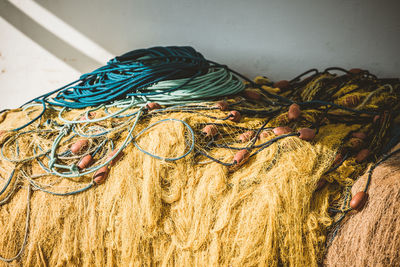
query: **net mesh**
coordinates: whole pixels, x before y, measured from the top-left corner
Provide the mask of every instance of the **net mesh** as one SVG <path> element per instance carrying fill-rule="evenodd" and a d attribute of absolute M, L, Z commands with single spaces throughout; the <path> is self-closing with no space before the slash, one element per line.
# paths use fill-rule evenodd
<path fill-rule="evenodd" d="M 287 90 L 271 86 L 264 77 L 254 79 L 260 88 L 252 88 L 249 83 L 244 94 L 223 100 L 189 104 L 146 111 L 140 108 L 126 109 L 117 106 L 97 109 L 71 110 L 48 109 L 43 118 L 23 131 L 14 132 L 6 131 L 1 133 L 2 157 L 0 164 L 0 189 L 5 188 L 0 197 L 0 223 L 3 229 L 0 233 L 0 256 L 10 259 L 21 250 L 23 254 L 13 263 L 28 266 L 62 266 L 66 265 L 87 266 L 149 266 L 153 265 L 170 266 L 252 266 L 256 265 L 277 266 L 317 266 L 322 262 L 328 234 L 349 208 L 353 182 L 379 154 L 382 148 L 390 139 L 390 130 L 399 107 L 399 82 L 380 80 L 366 72 L 358 75 L 322 73 L 293 81 Z M 0 128 L 5 130 L 17 127 L 40 112 L 40 107 L 34 106 L 24 110 L 12 110 L 1 114 Z M 298 103 L 317 100 L 319 104 L 302 104 L 301 116 L 291 121 L 289 104 L 278 104 L 272 93 L 291 98 Z M 313 128 L 317 133 L 311 141 L 303 140 L 301 130 L 305 128 Z M 104 164 L 107 174 L 101 182 L 95 182 L 96 174 Z M 370 156 L 366 161 L 358 161 L 359 151 L 369 148 Z M 84 158 L 91 155 L 90 164 L 80 165 Z M 288 127 L 284 133 L 277 132 L 277 127 Z M 66 127 L 65 121 L 74 121 Z M 118 157 L 109 156 L 117 151 Z M 321 181 L 328 184 L 320 187 Z"/>

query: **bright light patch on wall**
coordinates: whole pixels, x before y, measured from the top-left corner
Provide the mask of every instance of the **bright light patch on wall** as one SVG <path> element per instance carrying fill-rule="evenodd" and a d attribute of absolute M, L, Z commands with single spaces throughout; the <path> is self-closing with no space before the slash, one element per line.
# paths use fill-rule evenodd
<path fill-rule="evenodd" d="M 53 34 L 84 54 L 101 64 L 105 63 L 114 56 L 103 48 L 82 34 L 47 10 L 31 0 L 8 0 L 10 2 L 24 13 Z"/>

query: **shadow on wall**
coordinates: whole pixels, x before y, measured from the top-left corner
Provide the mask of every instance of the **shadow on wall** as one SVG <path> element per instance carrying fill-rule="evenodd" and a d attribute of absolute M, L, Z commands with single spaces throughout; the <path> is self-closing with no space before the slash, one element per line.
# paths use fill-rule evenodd
<path fill-rule="evenodd" d="M 0 1 L 0 16 L 35 42 L 60 59 L 64 61 L 65 57 L 78 59 L 80 60 L 69 60 L 65 62 L 80 72 L 86 72 L 101 65 L 100 63 L 70 45 L 63 40 L 52 33 L 24 13 L 8 1 Z"/>
<path fill-rule="evenodd" d="M 379 76 L 400 76 L 400 58 L 397 45 L 400 41 L 400 21 L 397 14 L 399 4 L 398 0 L 389 0 L 383 5 L 374 0 L 338 1 L 327 2 L 314 0 L 304 0 L 287 3 L 280 0 L 257 0 L 251 1 L 223 0 L 219 1 L 207 0 L 199 2 L 195 0 L 120 0 L 116 1 L 102 0 L 44 0 L 26 1 L 10 0 L 13 4 L 6 1 L 0 1 L 0 15 L 19 30 L 60 59 L 68 58 L 67 63 L 80 72 L 88 72 L 105 63 L 104 55 L 119 55 L 130 50 L 160 45 L 191 45 L 206 57 L 230 67 L 250 77 L 260 74 L 276 79 L 288 79 L 310 68 L 322 69 L 333 66 L 348 68 L 358 67 L 368 69 Z M 89 55 L 92 49 L 78 49 L 73 45 L 79 42 L 72 39 L 69 43 L 50 31 L 18 9 L 15 3 L 33 3 L 55 17 L 98 46 L 104 49 L 102 60 Z"/>
<path fill-rule="evenodd" d="M 10 0 L 0 2 L 0 16 L 39 45 L 80 72 L 87 72 L 104 64 L 115 55 L 119 55 L 131 50 L 146 47 L 161 45 L 189 45 L 193 46 L 207 57 L 223 63 L 236 64 L 237 70 L 245 73 L 251 69 L 245 55 L 257 50 L 249 46 L 243 46 L 239 49 L 232 47 L 232 40 L 238 41 L 235 35 L 223 28 L 230 23 L 229 19 L 223 23 L 218 23 L 225 10 L 218 9 L 217 15 L 209 14 L 213 9 L 212 2 L 208 3 L 200 10 L 188 1 L 177 0 L 173 4 L 161 1 L 150 2 L 141 0 L 133 2 L 124 0 L 116 1 L 111 4 L 106 0 L 98 0 L 95 5 L 90 1 L 28 1 Z M 64 27 L 68 27 L 95 43 L 106 48 L 109 56 L 101 59 L 89 56 L 90 48 L 82 49 L 76 49 L 76 45 L 80 47 L 79 40 L 70 39 L 66 42 L 64 37 L 69 37 L 62 34 Z M 54 31 L 48 30 L 50 22 L 44 21 L 40 13 L 36 13 L 31 9 L 38 9 L 43 11 L 45 15 L 56 18 L 64 24 Z M 256 68 L 260 67 L 260 60 L 264 57 L 260 55 L 255 64 Z M 225 32 L 210 39 L 209 33 L 214 34 L 216 32 Z M 229 40 L 220 38 L 224 35 L 229 35 Z M 212 25 L 214 29 L 210 31 L 207 26 Z M 230 63 L 225 61 L 231 57 Z M 204 51 L 210 52 L 207 56 Z"/>

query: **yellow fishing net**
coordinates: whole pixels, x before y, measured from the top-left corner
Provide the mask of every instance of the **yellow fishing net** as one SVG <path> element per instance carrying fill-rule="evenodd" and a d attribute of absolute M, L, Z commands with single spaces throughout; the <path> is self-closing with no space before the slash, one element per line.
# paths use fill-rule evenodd
<path fill-rule="evenodd" d="M 64 112 L 62 117 L 71 120 L 79 118 L 83 121 L 72 130 L 63 128 L 58 111 L 49 109 L 39 123 L 19 132 L 6 131 L 21 125 L 39 113 L 42 108 L 34 106 L 24 110 L 19 109 L 1 113 L 0 129 L 5 130 L 0 137 L 3 157 L 0 164 L 0 190 L 8 181 L 8 177 L 14 172 L 5 191 L 0 194 L 0 256 L 9 259 L 17 255 L 10 265 L 37 266 L 318 266 L 323 259 L 328 235 L 334 224 L 349 209 L 348 202 L 351 197 L 349 187 L 388 141 L 393 112 L 399 108 L 399 82 L 390 80 L 379 80 L 365 73 L 339 75 L 326 72 L 292 82 L 288 88 L 275 86 L 263 77 L 255 78 L 261 88 L 247 88 L 243 94 L 230 97 L 223 102 L 207 102 L 166 109 L 148 111 L 139 119 L 135 128 L 129 132 L 137 117 L 123 117 L 139 109 L 125 111 L 121 116 L 87 123 L 88 118 L 101 118 L 118 109 L 100 109 L 85 116 L 85 110 L 73 110 Z M 135 137 L 122 152 L 122 157 L 113 165 L 108 165 L 109 173 L 102 184 L 93 183 L 92 175 L 71 178 L 48 174 L 43 169 L 52 164 L 69 165 L 96 151 L 92 165 L 99 165 L 106 162 L 110 152 L 121 147 L 130 136 Z M 292 98 L 298 102 L 320 99 L 356 110 L 369 111 L 360 113 L 330 105 L 301 105 L 301 114 L 294 119 L 289 119 L 290 107 L 273 105 L 270 93 Z M 67 151 L 86 134 L 91 135 L 83 149 L 72 155 Z M 61 131 L 65 131 L 57 147 L 57 162 L 42 153 L 50 151 Z M 315 138 L 299 138 L 297 132 L 305 128 L 313 128 L 316 132 Z M 235 122 L 228 115 L 231 110 L 240 111 L 241 119 Z M 369 158 L 357 158 L 361 149 L 368 149 Z M 275 128 L 283 126 L 294 134 L 280 134 Z M 66 194 L 87 187 L 80 193 L 70 195 Z M 109 131 L 106 135 L 95 136 L 96 132 Z M 187 156 L 177 160 L 167 160 L 181 156 L 188 152 Z M 220 110 L 221 103 L 228 106 L 228 110 Z"/>

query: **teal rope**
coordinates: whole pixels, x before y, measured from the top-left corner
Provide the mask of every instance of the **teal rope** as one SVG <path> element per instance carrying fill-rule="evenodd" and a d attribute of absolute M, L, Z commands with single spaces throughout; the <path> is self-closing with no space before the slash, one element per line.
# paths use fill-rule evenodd
<path fill-rule="evenodd" d="M 48 190 L 43 188 L 36 184 L 33 180 L 29 179 L 30 184 L 35 188 L 41 191 L 52 195 L 61 196 L 66 196 L 73 195 L 84 192 L 85 191 L 95 186 L 95 183 L 93 181 L 85 186 L 77 190 L 69 192 L 61 193 Z"/>
<path fill-rule="evenodd" d="M 171 161 L 176 161 L 181 159 L 185 157 L 193 151 L 195 144 L 195 135 L 193 130 L 185 121 L 177 119 L 170 118 L 168 119 L 164 119 L 156 122 L 150 125 L 137 134 L 133 140 L 134 140 L 134 145 L 142 152 L 152 157 L 160 160 Z M 137 144 L 136 140 L 144 133 L 151 128 L 161 123 L 165 122 L 168 121 L 174 121 L 182 123 L 189 131 L 191 136 L 191 144 L 189 150 L 184 153 L 183 155 L 176 157 L 169 158 L 167 157 L 162 157 L 151 153 L 143 149 Z"/>
<path fill-rule="evenodd" d="M 9 185 L 10 184 L 15 172 L 15 168 L 11 173 L 4 186 L 3 187 L 1 191 L 0 189 L 0 196 L 5 192 Z"/>
<path fill-rule="evenodd" d="M 117 157 L 120 152 L 125 148 L 132 137 L 132 132 L 136 127 L 139 120 L 141 116 L 143 108 L 140 108 L 137 114 L 136 119 L 133 124 L 129 131 L 128 135 L 125 139 L 123 143 L 116 153 L 104 163 L 87 171 L 83 172 L 79 172 L 79 171 L 76 165 L 68 165 L 56 164 L 56 151 L 59 144 L 63 137 L 65 137 L 69 132 L 66 130 L 61 131 L 54 142 L 50 154 L 50 158 L 48 166 L 52 173 L 61 177 L 69 178 L 76 177 L 81 177 L 88 174 L 92 173 L 105 166 L 109 164 L 113 159 Z M 67 169 L 71 171 L 67 173 L 62 173 L 57 171 L 54 167 L 58 168 Z"/>
<path fill-rule="evenodd" d="M 133 97 L 128 101 L 131 103 L 122 109 L 112 114 L 110 114 L 101 118 L 93 119 L 89 119 L 84 121 L 78 120 L 68 120 L 64 118 L 63 118 L 62 114 L 68 109 L 64 107 L 59 113 L 58 118 L 62 121 L 67 124 L 72 124 L 87 123 L 91 123 L 100 122 L 109 118 L 111 118 L 124 112 L 131 108 L 135 107 L 136 105 L 136 104 Z M 99 109 L 105 106 L 100 106 L 96 108 L 88 111 L 91 112 Z"/>

